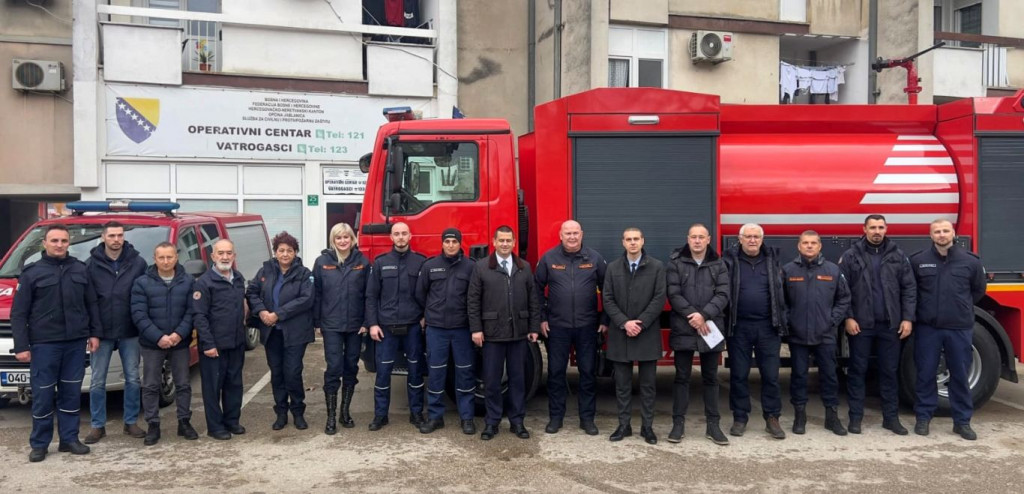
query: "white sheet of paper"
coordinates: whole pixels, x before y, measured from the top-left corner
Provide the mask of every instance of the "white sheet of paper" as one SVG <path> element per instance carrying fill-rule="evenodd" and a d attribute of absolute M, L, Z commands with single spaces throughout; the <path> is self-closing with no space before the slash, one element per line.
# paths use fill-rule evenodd
<path fill-rule="evenodd" d="M 714 348 L 724 340 L 724 335 L 713 321 L 707 321 L 706 324 L 709 330 L 708 335 L 702 335 L 702 337 L 710 348 Z"/>

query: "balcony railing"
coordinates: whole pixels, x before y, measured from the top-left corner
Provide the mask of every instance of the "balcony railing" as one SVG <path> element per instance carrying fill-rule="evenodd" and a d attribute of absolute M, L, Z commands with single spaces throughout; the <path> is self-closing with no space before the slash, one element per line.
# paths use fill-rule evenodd
<path fill-rule="evenodd" d="M 1008 60 L 1008 49 L 1024 49 L 1024 39 L 1016 38 L 936 31 L 934 35 L 935 42 L 946 41 L 948 47 L 975 48 L 982 50 L 981 67 L 958 67 L 957 70 L 980 70 L 983 87 L 988 88 L 1004 88 L 1010 86 Z"/>
<path fill-rule="evenodd" d="M 223 33 L 229 29 L 248 28 L 266 30 L 270 33 L 297 32 L 340 34 L 350 33 L 356 40 L 365 37 L 382 37 L 394 41 L 413 43 L 423 46 L 420 42 L 427 40 L 427 45 L 437 37 L 437 30 L 346 23 L 332 17 L 318 19 L 281 17 L 270 19 L 266 17 L 172 10 L 155 8 L 134 7 L 99 4 L 97 9 L 102 21 L 114 21 L 131 24 L 179 28 L 183 32 L 180 47 L 182 72 L 212 72 L 231 71 L 237 60 L 225 60 L 225 55 L 231 56 L 232 50 L 225 50 Z"/>

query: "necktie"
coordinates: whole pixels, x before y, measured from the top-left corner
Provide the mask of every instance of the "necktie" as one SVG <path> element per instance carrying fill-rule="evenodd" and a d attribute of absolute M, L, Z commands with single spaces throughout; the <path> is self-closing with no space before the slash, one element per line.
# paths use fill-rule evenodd
<path fill-rule="evenodd" d="M 508 268 L 508 261 L 506 260 L 502 260 L 501 262 L 501 266 L 503 270 L 505 270 L 508 275 L 510 275 Z"/>
<path fill-rule="evenodd" d="M 635 272 L 637 268 L 637 264 L 638 263 L 635 262 L 631 263 L 631 274 L 635 274 Z"/>

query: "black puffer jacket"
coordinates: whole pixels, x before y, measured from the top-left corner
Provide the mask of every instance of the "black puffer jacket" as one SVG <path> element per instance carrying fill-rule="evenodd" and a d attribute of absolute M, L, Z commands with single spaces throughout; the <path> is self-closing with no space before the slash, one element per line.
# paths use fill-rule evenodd
<path fill-rule="evenodd" d="M 765 257 L 770 282 L 769 287 L 771 314 L 771 325 L 776 329 L 780 336 L 786 336 L 788 330 L 787 315 L 783 285 L 783 278 L 778 249 L 762 245 L 760 253 Z M 743 255 L 740 244 L 725 251 L 723 257 L 730 274 L 730 306 L 727 314 L 728 318 L 724 331 L 727 336 L 731 335 L 737 323 L 737 302 L 739 297 L 740 283 L 740 275 L 739 264 Z"/>
<path fill-rule="evenodd" d="M 545 253 L 538 263 L 535 275 L 538 288 L 537 292 L 543 308 L 542 320 L 548 322 L 550 327 L 567 329 L 580 328 L 596 328 L 601 320 L 601 316 L 598 310 L 599 291 L 603 286 L 607 265 L 604 258 L 595 250 L 583 245 L 579 251 L 571 253 L 566 251 L 560 244 Z M 548 295 L 543 292 L 546 286 Z"/>
<path fill-rule="evenodd" d="M 87 272 L 99 303 L 102 331 L 100 337 L 106 339 L 129 338 L 138 336 L 139 332 L 132 320 L 131 307 L 131 291 L 135 280 L 143 275 L 147 268 L 147 263 L 130 243 L 125 241 L 120 255 L 117 261 L 118 269 L 114 270 L 114 262 L 106 256 L 104 243 L 99 244 L 91 250 L 90 257 L 86 262 Z"/>
<path fill-rule="evenodd" d="M 784 266 L 786 302 L 789 309 L 788 319 L 790 326 L 789 342 L 806 345 L 831 344 L 836 343 L 839 324 L 845 319 L 848 312 L 851 297 L 846 281 L 838 266 L 820 255 L 812 261 L 799 257 Z"/>
<path fill-rule="evenodd" d="M 875 323 L 875 288 L 873 268 L 867 249 L 872 248 L 881 249 L 881 271 L 882 297 L 885 302 L 884 312 L 887 316 L 891 329 L 897 328 L 901 321 L 914 321 L 916 317 L 917 289 L 913 271 L 908 258 L 896 244 L 887 237 L 879 247 L 870 247 L 864 237 L 854 243 L 841 257 L 838 264 L 848 283 L 852 296 L 851 307 L 847 317 L 853 318 L 861 327 L 872 327 Z"/>
<path fill-rule="evenodd" d="M 670 337 L 670 345 L 673 350 L 691 350 L 703 353 L 724 350 L 725 341 L 721 342 L 714 348 L 710 348 L 705 341 L 688 322 L 688 316 L 696 312 L 700 313 L 706 321 L 713 322 L 719 329 L 724 331 L 725 312 L 729 301 L 729 273 L 725 264 L 712 247 L 708 248 L 702 263 L 698 265 L 692 257 L 689 246 L 687 245 L 675 250 L 671 255 L 666 274 L 667 290 L 668 299 L 672 308 L 670 319 L 671 332 Z"/>
<path fill-rule="evenodd" d="M 530 333 L 538 333 L 540 329 L 540 305 L 536 292 L 536 286 L 528 264 L 513 254 L 511 258 L 513 267 L 511 277 L 498 264 L 496 254 L 492 253 L 489 257 L 477 261 L 469 285 L 467 303 L 470 330 L 474 333 L 484 332 L 485 341 L 498 342 L 506 342 L 526 339 Z"/>
<path fill-rule="evenodd" d="M 325 249 L 316 260 L 312 272 L 314 279 L 315 302 L 313 308 L 313 324 L 322 331 L 355 332 L 364 326 L 366 285 L 371 266 L 370 262 L 357 248 L 353 248 L 344 263 L 340 263 L 334 249 Z"/>
<path fill-rule="evenodd" d="M 279 317 L 275 327 L 282 332 L 285 346 L 294 346 L 311 343 L 315 339 L 312 310 L 314 302 L 314 279 L 311 271 L 302 264 L 302 259 L 296 256 L 289 270 L 285 273 L 283 284 L 279 293 L 279 306 L 274 310 L 273 305 L 273 291 L 280 273 L 280 265 L 276 259 L 267 260 L 249 284 L 246 293 L 251 315 L 255 316 L 261 339 L 264 346 L 273 328 L 265 325 L 258 317 L 261 311 L 273 312 Z"/>
<path fill-rule="evenodd" d="M 52 258 L 43 253 L 41 259 L 25 267 L 22 272 L 11 310 L 11 321 L 14 339 L 14 353 L 30 350 L 31 344 L 66 341 L 100 335 L 100 317 L 94 291 L 90 287 L 86 272 L 86 267 L 82 262 L 70 255 L 63 258 Z"/>
<path fill-rule="evenodd" d="M 193 277 L 185 272 L 184 268 L 179 264 L 175 268 L 174 278 L 169 285 L 160 277 L 156 266 L 150 266 L 144 275 L 134 281 L 131 298 L 132 318 L 140 333 L 139 344 L 149 348 L 159 348 L 158 341 L 162 336 L 176 333 L 183 339 L 171 349 L 187 348 L 192 342 L 193 320 L 191 301 L 193 293 Z"/>

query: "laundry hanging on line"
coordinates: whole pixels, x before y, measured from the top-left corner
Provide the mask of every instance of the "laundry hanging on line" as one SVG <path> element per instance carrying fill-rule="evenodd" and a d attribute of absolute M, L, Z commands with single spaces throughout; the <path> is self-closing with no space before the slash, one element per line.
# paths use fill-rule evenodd
<path fill-rule="evenodd" d="M 831 66 L 797 66 L 780 60 L 780 101 L 784 101 L 787 94 L 790 101 L 796 96 L 803 92 L 814 94 L 828 94 L 831 101 L 838 101 L 838 86 L 845 83 L 845 65 Z"/>

